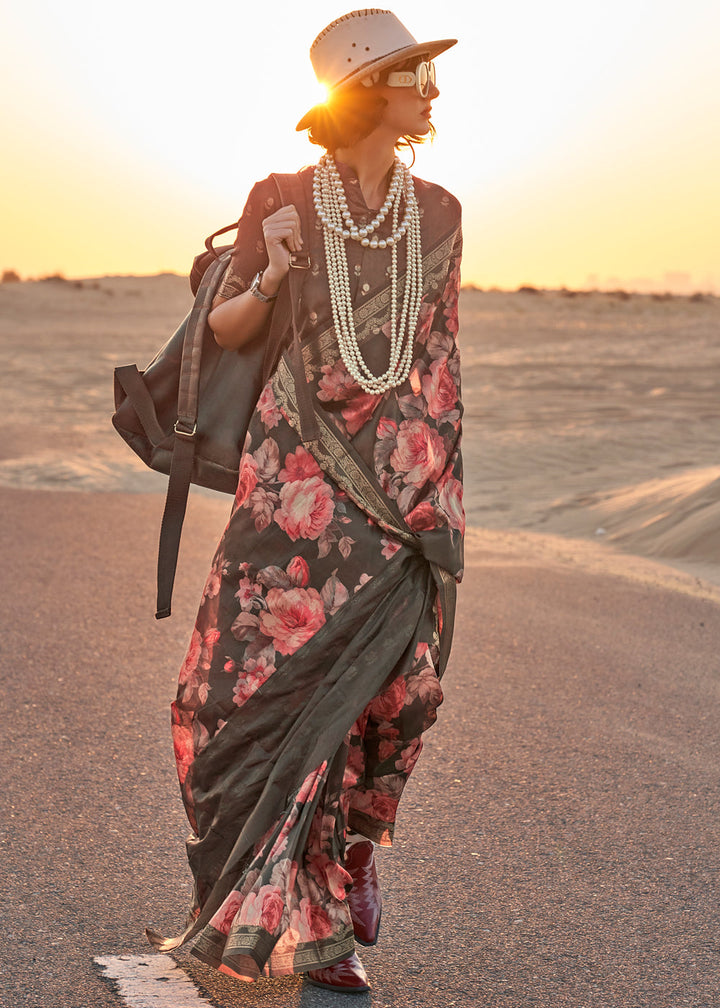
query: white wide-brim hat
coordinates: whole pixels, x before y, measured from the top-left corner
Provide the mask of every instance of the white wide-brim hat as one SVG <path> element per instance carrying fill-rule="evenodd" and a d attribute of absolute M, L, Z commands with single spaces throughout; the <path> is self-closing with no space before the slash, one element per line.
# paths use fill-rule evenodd
<path fill-rule="evenodd" d="M 351 12 L 335 20 L 318 35 L 310 49 L 310 58 L 318 81 L 327 87 L 329 93 L 357 83 L 375 73 L 416 56 L 426 56 L 431 60 L 457 43 L 457 39 L 445 39 L 419 43 L 392 12 L 378 9 L 366 9 Z M 311 126 L 313 110 L 309 110 L 296 126 L 298 132 Z"/>

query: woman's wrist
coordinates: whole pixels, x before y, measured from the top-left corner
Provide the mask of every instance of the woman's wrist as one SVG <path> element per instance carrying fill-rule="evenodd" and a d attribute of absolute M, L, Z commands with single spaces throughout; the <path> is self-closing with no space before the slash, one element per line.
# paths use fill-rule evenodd
<path fill-rule="evenodd" d="M 258 288 L 260 292 L 267 297 L 276 297 L 285 275 L 277 272 L 269 265 L 262 273 Z"/>

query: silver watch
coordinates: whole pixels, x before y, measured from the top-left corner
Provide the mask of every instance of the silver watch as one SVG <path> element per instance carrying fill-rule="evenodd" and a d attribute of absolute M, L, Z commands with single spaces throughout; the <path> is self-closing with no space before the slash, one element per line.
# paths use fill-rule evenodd
<path fill-rule="evenodd" d="M 264 303 L 274 302 L 277 298 L 277 294 L 270 296 L 263 294 L 259 287 L 263 277 L 263 272 L 259 271 L 255 276 L 250 286 L 249 291 L 255 298 Z"/>

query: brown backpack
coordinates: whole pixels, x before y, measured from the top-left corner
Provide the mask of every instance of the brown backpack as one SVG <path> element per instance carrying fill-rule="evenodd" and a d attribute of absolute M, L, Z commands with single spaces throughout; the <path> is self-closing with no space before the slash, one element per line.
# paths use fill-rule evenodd
<path fill-rule="evenodd" d="M 303 363 L 296 323 L 296 311 L 310 258 L 306 252 L 291 255 L 291 268 L 275 302 L 268 340 L 258 337 L 236 351 L 223 350 L 216 342 L 206 319 L 230 260 L 232 245 L 214 249 L 212 239 L 237 227 L 236 223 L 216 232 L 206 240 L 206 251 L 195 258 L 190 279 L 195 299 L 191 311 L 143 372 L 134 363 L 114 369 L 115 411 L 111 421 L 118 432 L 148 467 L 170 476 L 160 535 L 157 576 L 157 619 L 169 616 L 179 545 L 190 483 L 234 494 L 237 486 L 239 463 L 248 426 L 263 386 L 274 371 L 285 347 L 294 342 L 292 358 L 301 415 L 301 436 L 306 443 L 317 438 L 317 424 Z M 296 204 L 305 234 L 310 220 L 307 196 L 299 175 L 274 175 L 282 205 Z"/>

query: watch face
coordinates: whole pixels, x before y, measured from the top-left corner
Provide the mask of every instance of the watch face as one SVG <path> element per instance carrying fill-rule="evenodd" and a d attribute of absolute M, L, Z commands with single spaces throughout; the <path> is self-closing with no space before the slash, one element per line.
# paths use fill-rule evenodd
<path fill-rule="evenodd" d="M 276 300 L 277 295 L 272 296 L 268 296 L 262 293 L 260 289 L 260 284 L 263 276 L 263 272 L 258 272 L 252 282 L 250 288 L 250 293 L 259 300 L 265 303 L 268 303 Z"/>
<path fill-rule="evenodd" d="M 259 287 L 262 277 L 262 273 L 258 272 L 255 276 L 251 284 L 250 291 L 256 298 L 264 302 L 271 300 L 260 291 Z"/>

